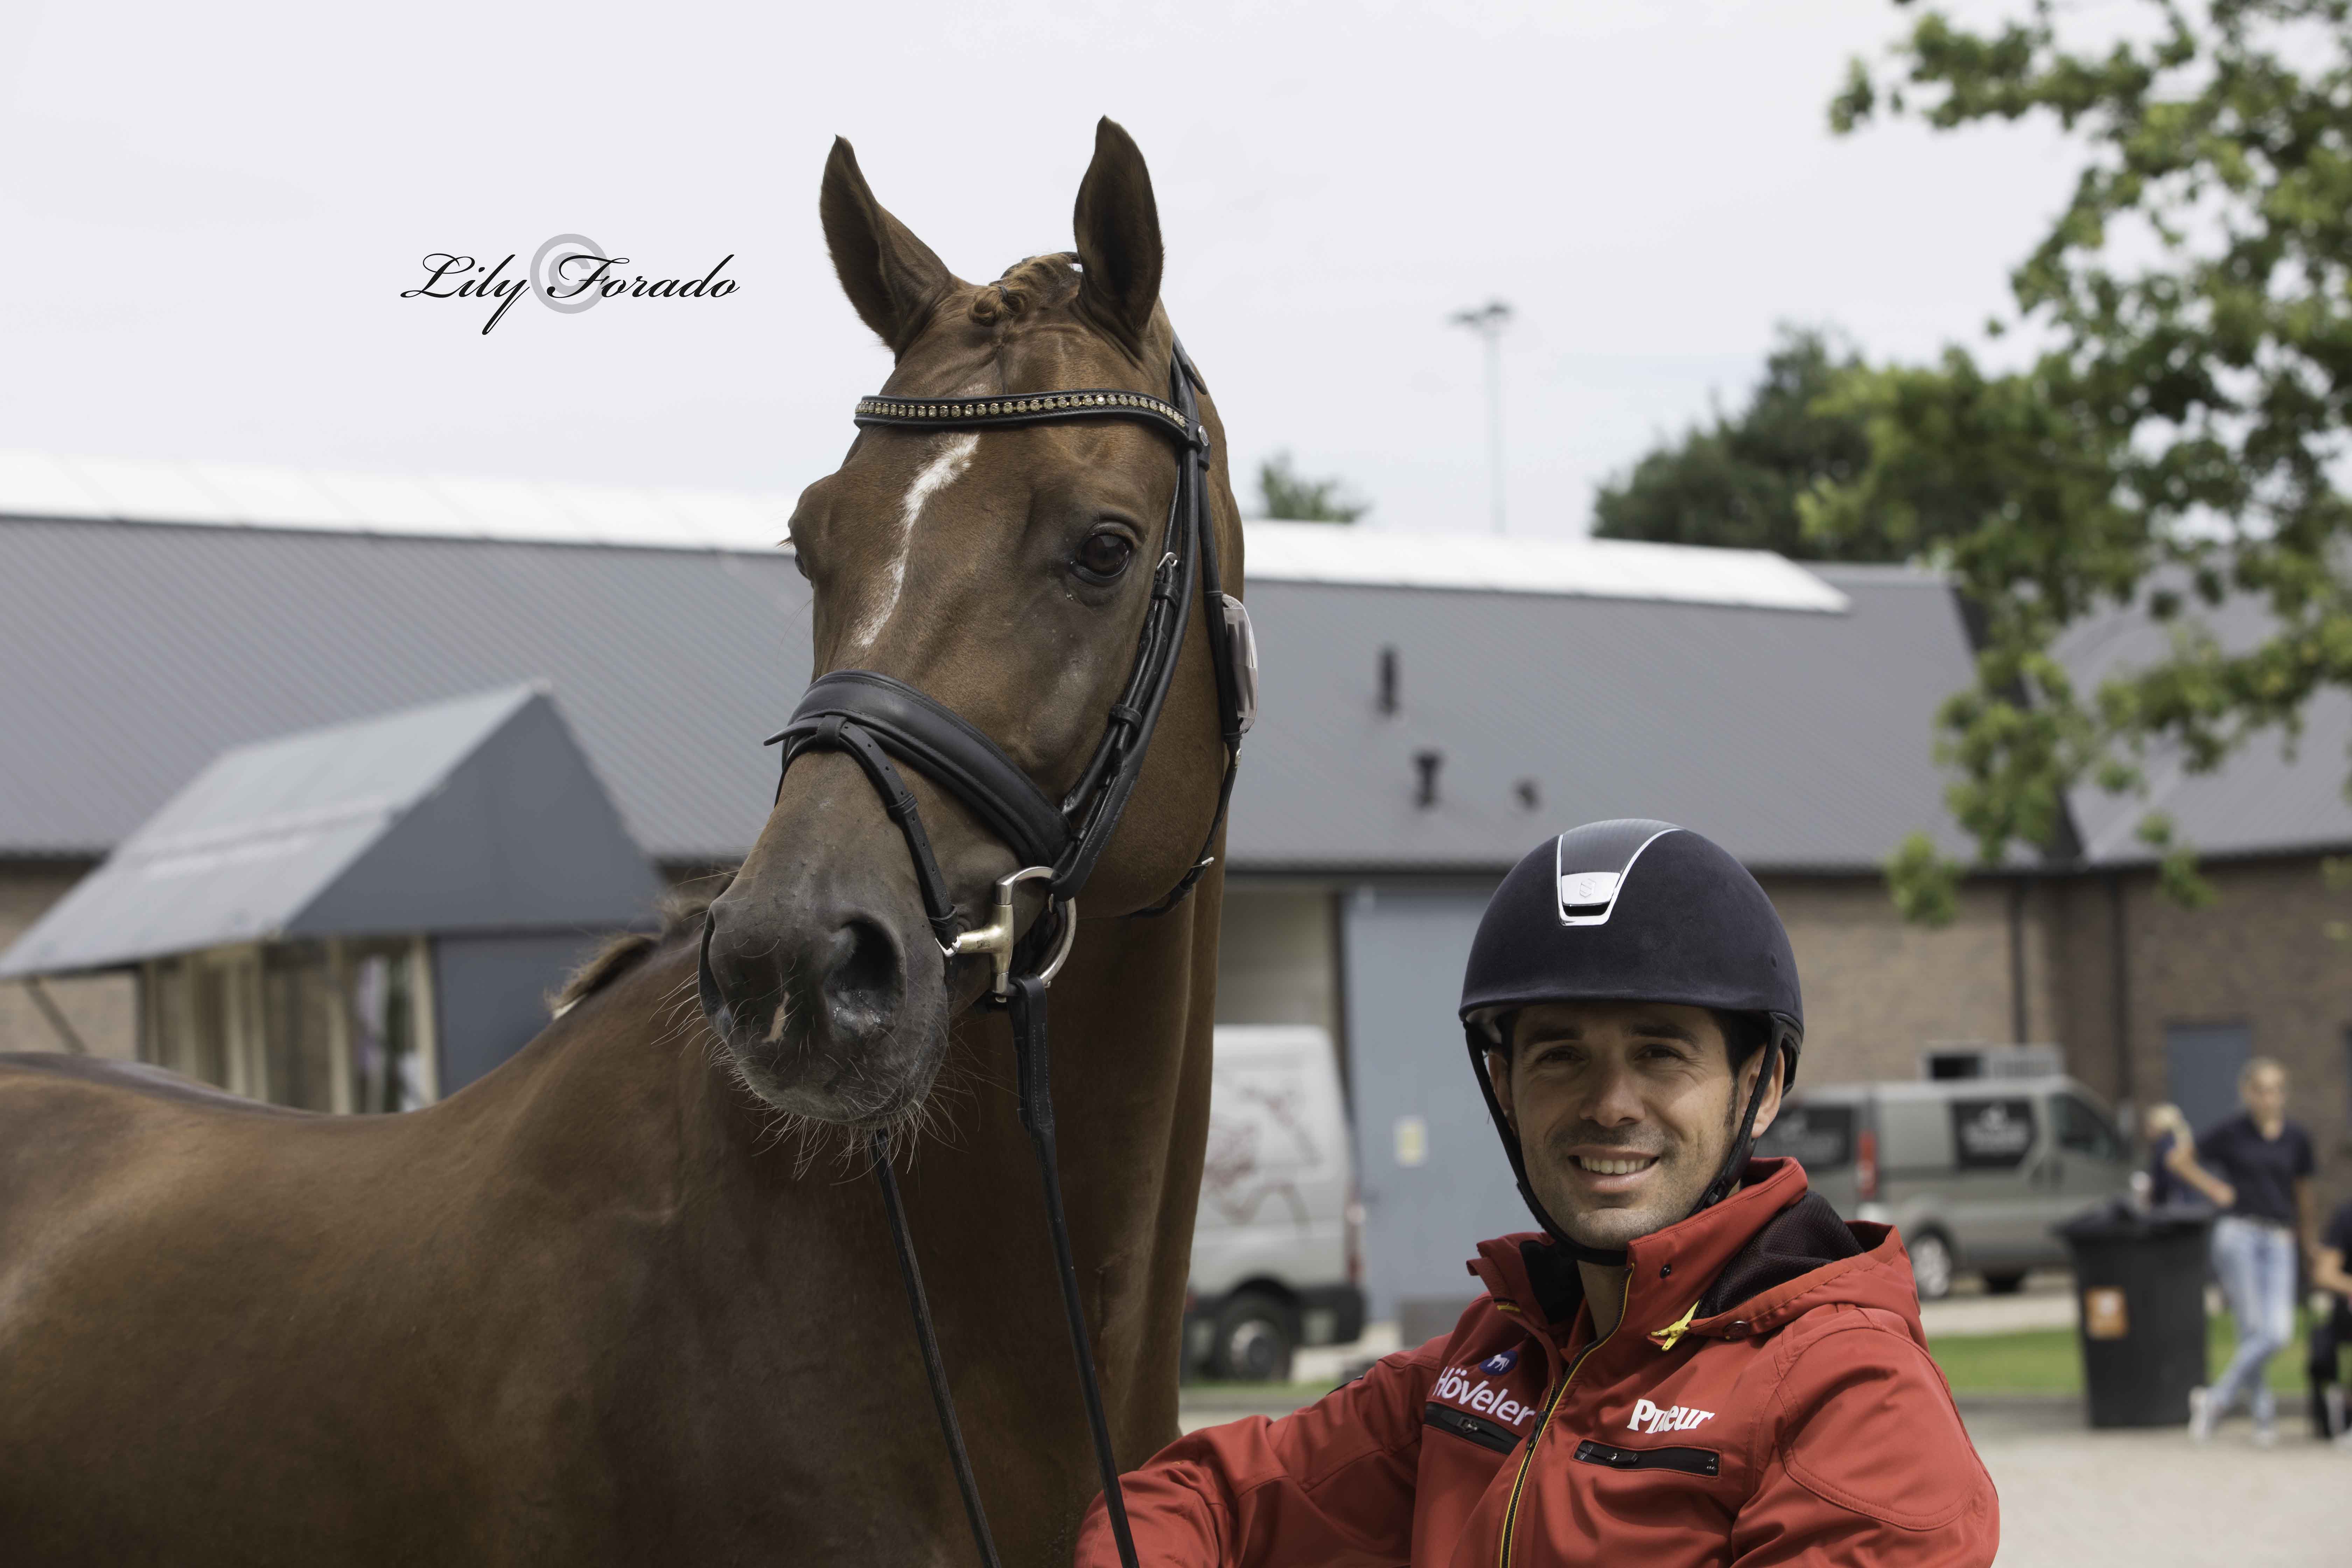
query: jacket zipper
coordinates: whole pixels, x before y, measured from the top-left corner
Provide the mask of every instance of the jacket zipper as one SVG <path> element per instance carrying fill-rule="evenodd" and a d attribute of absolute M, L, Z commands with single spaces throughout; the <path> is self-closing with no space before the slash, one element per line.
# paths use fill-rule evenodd
<path fill-rule="evenodd" d="M 1629 1307 L 1632 1272 L 1627 1270 L 1619 1318 L 1608 1334 L 1599 1339 L 1568 1367 L 1560 1384 L 1548 1403 L 1537 1427 L 1528 1441 L 1509 1499 L 1502 1529 L 1497 1568 L 1508 1568 L 1517 1515 L 1527 1475 L 1546 1428 L 1581 1365 L 1623 1326 Z"/>

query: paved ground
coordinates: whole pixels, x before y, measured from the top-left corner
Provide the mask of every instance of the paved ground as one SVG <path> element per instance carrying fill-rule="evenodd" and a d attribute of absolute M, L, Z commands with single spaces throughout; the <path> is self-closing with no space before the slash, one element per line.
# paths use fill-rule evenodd
<path fill-rule="evenodd" d="M 2178 1429 L 2093 1432 L 2084 1427 L 2075 1400 L 1963 1401 L 1964 1415 L 2001 1499 L 2003 1568 L 2089 1568 L 2109 1563 L 2137 1568 L 2301 1568 L 2352 1563 L 2352 1539 L 2346 1535 L 2346 1503 L 2352 1500 L 2352 1451 L 2336 1451 L 2312 1439 L 2299 1408 L 2290 1412 L 2282 1399 L 2282 1441 L 2271 1451 L 2253 1448 L 2244 1419 L 2225 1423 L 2211 1443 L 2197 1447 Z"/>
<path fill-rule="evenodd" d="M 2074 1328 L 2077 1318 L 2071 1272 L 2062 1269 L 2038 1270 L 2027 1278 L 2023 1290 L 2009 1295 L 1989 1295 L 1971 1279 L 1957 1282 L 1953 1293 L 1944 1300 L 1921 1304 L 1921 1321 L 1931 1340 L 1952 1335 L 1984 1335 L 2040 1329 Z"/>

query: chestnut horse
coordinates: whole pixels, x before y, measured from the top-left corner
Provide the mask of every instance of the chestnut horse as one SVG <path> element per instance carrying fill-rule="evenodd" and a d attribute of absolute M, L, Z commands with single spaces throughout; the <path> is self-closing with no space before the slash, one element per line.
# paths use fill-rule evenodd
<path fill-rule="evenodd" d="M 821 752 L 794 763 L 751 854 L 713 908 L 712 962 L 733 1026 L 719 1040 L 696 1005 L 697 919 L 610 952 L 575 982 L 576 1001 L 508 1065 L 437 1105 L 402 1116 L 333 1119 L 257 1108 L 150 1069 L 20 1056 L 0 1069 L 0 1562 L 45 1563 L 967 1563 L 976 1557 L 920 1365 L 866 1142 L 888 1131 L 957 1404 L 1006 1563 L 1061 1563 L 1097 1484 L 1001 1014 L 976 1011 L 989 965 L 940 958 L 901 836 L 850 758 Z M 879 669 L 950 703 L 1056 796 L 1076 780 L 1132 662 L 1177 469 L 1162 436 L 1109 421 L 982 433 L 867 430 L 800 501 L 791 534 L 814 593 L 814 667 Z M 1198 605 L 1147 771 L 1087 890 L 1074 953 L 1051 993 L 1062 1167 L 1085 1306 L 1120 1462 L 1133 1465 L 1173 1436 L 1181 1317 L 1205 1126 L 1220 875 L 1161 919 L 1136 918 L 1180 880 L 1212 827 L 1224 754 Z M 1162 249 L 1148 172 L 1131 140 L 1105 121 L 1076 202 L 1076 253 L 1028 259 L 989 286 L 966 285 L 872 197 L 845 142 L 827 162 L 820 211 L 835 268 L 856 312 L 895 352 L 891 395 L 963 395 L 1101 386 L 1165 395 L 1174 336 L 1158 300 Z M 908 772 L 952 894 L 973 925 L 1013 859 L 961 803 Z M 1202 406 L 1215 446 L 1209 507 L 1234 591 L 1242 542 L 1215 412 Z"/>

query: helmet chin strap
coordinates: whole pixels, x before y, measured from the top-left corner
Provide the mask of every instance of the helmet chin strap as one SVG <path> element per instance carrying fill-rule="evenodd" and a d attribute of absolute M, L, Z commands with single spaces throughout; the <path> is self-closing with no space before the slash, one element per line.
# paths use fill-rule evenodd
<path fill-rule="evenodd" d="M 1780 1026 L 1775 1023 L 1759 1068 L 1755 1088 L 1749 1099 L 1737 1135 L 1717 1175 L 1685 1218 L 1704 1211 L 1729 1194 L 1752 1154 L 1755 1122 L 1765 1093 L 1779 1073 L 1783 1043 Z"/>

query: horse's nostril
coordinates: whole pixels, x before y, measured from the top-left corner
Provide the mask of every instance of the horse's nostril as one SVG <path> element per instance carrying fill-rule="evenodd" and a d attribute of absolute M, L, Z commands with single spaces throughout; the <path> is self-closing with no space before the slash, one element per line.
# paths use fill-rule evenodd
<path fill-rule="evenodd" d="M 836 1040 L 866 1039 L 890 1030 L 896 1023 L 904 985 L 898 948 L 881 927 L 865 919 L 851 919 L 834 932 L 823 992 Z"/>

